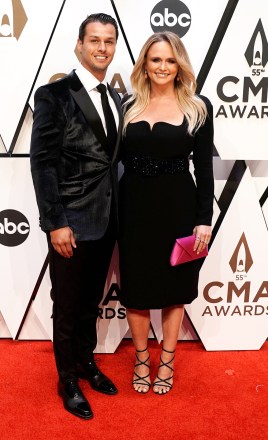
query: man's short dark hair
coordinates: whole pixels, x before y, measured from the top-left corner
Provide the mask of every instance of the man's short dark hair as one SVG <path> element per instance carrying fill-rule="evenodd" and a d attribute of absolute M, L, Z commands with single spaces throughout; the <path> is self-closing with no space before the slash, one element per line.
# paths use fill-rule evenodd
<path fill-rule="evenodd" d="M 107 14 L 103 13 L 96 13 L 88 16 L 81 24 L 79 28 L 79 39 L 83 42 L 86 31 L 85 32 L 86 26 L 90 23 L 95 22 L 99 22 L 105 25 L 106 24 L 111 24 L 114 26 L 116 33 L 116 41 L 118 38 L 118 26 L 116 20 L 111 16 Z"/>

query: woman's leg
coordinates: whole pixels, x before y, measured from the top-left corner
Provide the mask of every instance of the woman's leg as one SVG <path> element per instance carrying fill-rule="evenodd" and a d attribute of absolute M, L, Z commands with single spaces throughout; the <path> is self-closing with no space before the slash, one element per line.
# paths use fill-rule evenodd
<path fill-rule="evenodd" d="M 147 347 L 148 345 L 148 338 L 150 327 L 150 315 L 149 310 L 143 310 L 127 309 L 127 317 L 129 325 L 132 335 L 134 345 L 136 349 L 136 361 L 134 370 L 133 385 L 134 389 L 139 392 L 144 393 L 148 392 L 150 387 L 149 366 L 149 355 Z"/>
<path fill-rule="evenodd" d="M 153 388 L 154 392 L 161 394 L 167 392 L 171 389 L 173 382 L 173 369 L 175 353 L 179 333 L 184 314 L 184 305 L 166 308 L 162 310 L 162 317 L 163 339 L 163 349 L 161 354 L 159 370 L 158 371 L 158 376 L 156 379 L 155 384 Z"/>

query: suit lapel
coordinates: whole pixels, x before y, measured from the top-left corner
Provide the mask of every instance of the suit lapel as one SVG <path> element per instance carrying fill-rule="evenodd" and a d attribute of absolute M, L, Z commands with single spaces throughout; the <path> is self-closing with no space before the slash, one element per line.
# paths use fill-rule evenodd
<path fill-rule="evenodd" d="M 74 71 L 72 71 L 69 76 L 70 78 L 70 92 L 74 99 L 77 104 L 83 113 L 86 119 L 93 131 L 97 138 L 103 146 L 107 146 L 107 138 L 103 126 L 102 122 L 98 113 L 94 105 L 87 92 L 80 81 L 78 77 Z"/>
<path fill-rule="evenodd" d="M 70 92 L 73 98 L 83 113 L 85 118 L 91 127 L 94 133 L 99 141 L 108 151 L 107 138 L 102 122 L 98 113 L 93 103 L 74 70 L 69 74 Z M 109 92 L 111 96 L 115 103 L 116 108 L 118 112 L 119 118 L 118 132 L 117 141 L 114 150 L 113 154 L 112 161 L 114 161 L 118 153 L 121 138 L 121 134 L 123 125 L 123 118 L 119 95 L 108 85 Z"/>

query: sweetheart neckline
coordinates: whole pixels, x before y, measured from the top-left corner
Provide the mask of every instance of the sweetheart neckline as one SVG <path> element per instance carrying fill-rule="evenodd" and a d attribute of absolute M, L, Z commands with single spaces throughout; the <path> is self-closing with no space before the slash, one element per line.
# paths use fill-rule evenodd
<path fill-rule="evenodd" d="M 155 122 L 151 127 L 151 124 L 146 120 L 142 120 L 134 122 L 130 122 L 129 124 L 145 123 L 150 127 L 150 131 L 154 131 L 153 130 L 155 126 L 155 125 L 160 124 L 166 124 L 174 127 L 178 127 L 182 126 L 185 120 L 185 116 L 184 116 L 181 124 L 178 125 L 174 124 L 164 121 L 159 121 Z"/>

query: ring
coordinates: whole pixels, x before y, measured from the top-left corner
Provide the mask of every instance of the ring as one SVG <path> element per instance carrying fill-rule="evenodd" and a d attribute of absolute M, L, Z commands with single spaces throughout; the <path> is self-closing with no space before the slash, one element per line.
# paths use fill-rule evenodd
<path fill-rule="evenodd" d="M 207 243 L 204 241 L 200 240 L 201 243 Z"/>
<path fill-rule="evenodd" d="M 200 241 L 200 238 L 198 237 L 196 237 L 196 240 Z"/>

